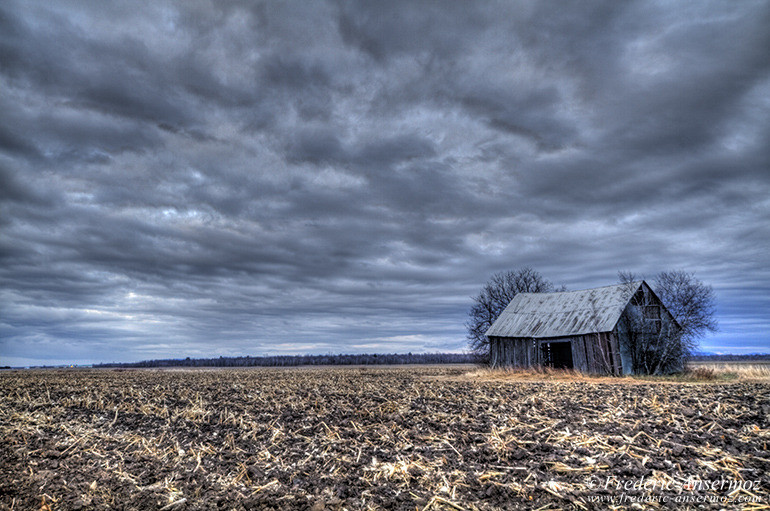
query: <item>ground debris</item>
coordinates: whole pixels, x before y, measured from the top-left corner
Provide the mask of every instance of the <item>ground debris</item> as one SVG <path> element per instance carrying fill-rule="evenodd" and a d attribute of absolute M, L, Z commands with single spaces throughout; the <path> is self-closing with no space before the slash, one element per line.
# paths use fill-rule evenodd
<path fill-rule="evenodd" d="M 449 510 L 661 508 L 660 499 L 681 495 L 702 496 L 704 500 L 678 507 L 766 509 L 770 487 L 769 420 L 770 385 L 763 382 L 699 384 L 648 383 L 631 385 L 611 380 L 493 381 L 468 378 L 468 367 L 414 367 L 196 370 L 145 370 L 11 371 L 0 374 L 0 509 L 164 509 L 168 511 L 214 509 L 339 510 L 370 509 Z M 622 495 L 631 500 L 614 503 L 595 499 Z M 739 507 L 735 499 L 752 497 Z"/>

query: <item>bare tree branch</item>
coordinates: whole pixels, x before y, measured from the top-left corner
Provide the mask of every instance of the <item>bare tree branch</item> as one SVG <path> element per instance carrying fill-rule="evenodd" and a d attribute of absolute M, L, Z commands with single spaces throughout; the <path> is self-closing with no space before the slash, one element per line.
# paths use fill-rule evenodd
<path fill-rule="evenodd" d="M 525 267 L 518 270 L 497 273 L 486 283 L 479 294 L 473 298 L 473 304 L 469 312 L 469 318 L 466 323 L 468 344 L 470 351 L 476 355 L 478 360 L 482 362 L 487 362 L 489 357 L 489 342 L 484 334 L 516 295 L 523 292 L 532 293 L 554 291 L 554 285 L 538 272 L 529 267 Z"/>
<path fill-rule="evenodd" d="M 715 295 L 712 287 L 695 278 L 694 273 L 681 270 L 661 271 L 655 278 L 655 292 L 667 307 L 682 328 L 683 332 L 683 337 L 689 341 L 696 341 L 707 333 L 717 331 L 718 325 L 715 316 Z"/>

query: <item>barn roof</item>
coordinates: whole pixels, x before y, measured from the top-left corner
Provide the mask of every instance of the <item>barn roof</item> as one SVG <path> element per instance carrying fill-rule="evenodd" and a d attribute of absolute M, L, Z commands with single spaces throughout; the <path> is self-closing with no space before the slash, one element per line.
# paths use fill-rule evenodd
<path fill-rule="evenodd" d="M 630 299 L 644 282 L 640 281 L 630 285 L 621 284 L 585 290 L 550 293 L 518 293 L 486 332 L 486 336 L 543 338 L 569 336 L 600 332 L 609 332 L 613 330 Z"/>

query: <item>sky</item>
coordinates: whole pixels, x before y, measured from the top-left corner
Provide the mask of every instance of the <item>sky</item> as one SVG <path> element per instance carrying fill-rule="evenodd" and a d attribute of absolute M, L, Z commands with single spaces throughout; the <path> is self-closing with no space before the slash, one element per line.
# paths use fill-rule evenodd
<path fill-rule="evenodd" d="M 0 365 L 63 364 L 212 356 L 326 353 L 459 352 L 465 350 L 465 322 L 473 297 L 493 273 L 530 266 L 552 282 L 574 290 L 616 283 L 619 270 L 650 276 L 662 270 L 684 269 L 715 288 L 719 331 L 702 339 L 701 350 L 718 353 L 770 352 L 770 5 L 767 1 L 678 2 L 358 1 L 149 1 L 123 2 L 4 0 L 0 12 Z"/>

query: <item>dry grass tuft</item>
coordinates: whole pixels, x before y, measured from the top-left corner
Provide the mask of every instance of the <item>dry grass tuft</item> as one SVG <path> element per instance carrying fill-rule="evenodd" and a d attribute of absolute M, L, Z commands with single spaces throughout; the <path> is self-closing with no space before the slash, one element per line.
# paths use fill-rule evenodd
<path fill-rule="evenodd" d="M 704 374 L 709 371 L 715 375 L 715 379 L 759 380 L 770 379 L 770 363 L 766 362 L 752 363 L 735 363 L 725 362 L 723 363 L 690 363 L 688 366 L 688 371 L 699 371 Z"/>
<path fill-rule="evenodd" d="M 702 367 L 696 367 L 694 368 L 687 368 L 683 374 L 688 377 L 694 380 L 711 381 L 718 379 L 718 375 L 716 371 L 712 368 Z"/>
<path fill-rule="evenodd" d="M 500 368 L 496 369 L 486 368 L 480 368 L 465 374 L 467 377 L 479 380 L 535 380 L 539 381 L 544 380 L 571 381 L 588 379 L 593 380 L 600 377 L 579 372 L 574 370 L 546 368 L 529 368 L 525 369 L 511 368 Z"/>
<path fill-rule="evenodd" d="M 629 376 L 619 377 L 609 375 L 589 374 L 574 370 L 546 368 L 533 368 L 523 369 L 501 368 L 496 369 L 486 368 L 481 368 L 464 374 L 464 378 L 473 381 L 506 382 L 567 382 L 604 383 L 625 383 L 632 384 L 645 383 L 645 380 Z"/>
<path fill-rule="evenodd" d="M 758 363 L 754 364 L 742 363 L 733 364 L 729 363 L 691 363 L 683 372 L 666 375 L 629 375 L 621 377 L 615 377 L 607 375 L 588 374 L 573 370 L 547 368 L 529 368 L 525 369 L 505 368 L 481 368 L 465 373 L 465 378 L 476 381 L 579 381 L 601 383 L 609 382 L 620 383 L 643 383 L 654 382 L 658 383 L 671 382 L 717 382 L 770 380 L 770 363 Z"/>

